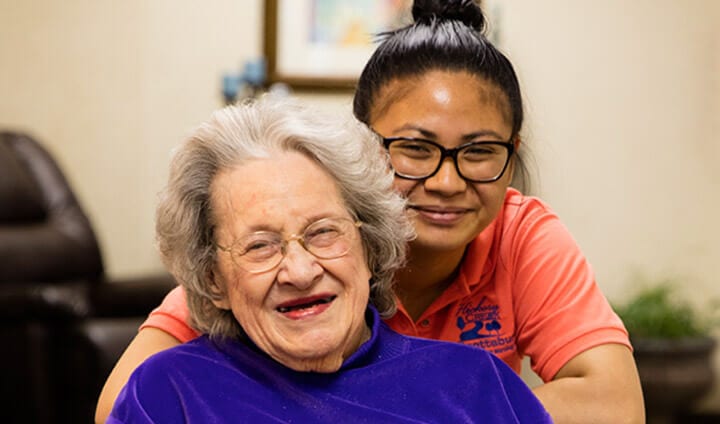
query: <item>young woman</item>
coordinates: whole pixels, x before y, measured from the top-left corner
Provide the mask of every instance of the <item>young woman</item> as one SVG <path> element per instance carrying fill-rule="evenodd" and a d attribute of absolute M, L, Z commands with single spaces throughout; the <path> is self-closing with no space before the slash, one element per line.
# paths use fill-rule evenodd
<path fill-rule="evenodd" d="M 509 185 L 524 178 L 520 132 L 523 120 L 522 98 L 513 65 L 482 35 L 485 22 L 481 11 L 472 0 L 415 0 L 413 7 L 414 24 L 387 34 L 361 74 L 354 100 L 354 115 L 382 136 L 395 172 L 395 189 L 408 198 L 408 212 L 418 236 L 411 244 L 407 265 L 396 274 L 397 313 L 385 322 L 402 334 L 459 342 L 492 351 L 519 373 L 522 357 L 527 356 L 545 383 L 534 390 L 556 422 L 594 422 L 599 423 L 644 422 L 642 395 L 627 333 L 597 286 L 590 266 L 557 216 L 541 200 L 523 195 Z M 198 336 L 188 324 L 184 294 L 177 288 L 150 317 L 116 366 L 101 395 L 97 417 L 101 422 L 131 371 L 149 355 Z"/>

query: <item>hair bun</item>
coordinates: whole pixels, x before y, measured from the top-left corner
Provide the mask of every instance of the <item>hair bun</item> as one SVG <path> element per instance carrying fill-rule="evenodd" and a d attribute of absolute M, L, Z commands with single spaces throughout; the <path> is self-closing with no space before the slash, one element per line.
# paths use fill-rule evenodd
<path fill-rule="evenodd" d="M 415 0 L 412 7 L 412 14 L 415 22 L 429 22 L 433 20 L 455 20 L 460 21 L 478 31 L 483 32 L 486 23 L 485 18 L 479 5 L 475 0 Z"/>

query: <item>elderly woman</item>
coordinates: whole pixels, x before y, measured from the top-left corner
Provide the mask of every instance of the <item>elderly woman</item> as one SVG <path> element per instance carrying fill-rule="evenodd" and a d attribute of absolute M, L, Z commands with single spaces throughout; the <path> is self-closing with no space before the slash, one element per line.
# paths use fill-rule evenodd
<path fill-rule="evenodd" d="M 108 422 L 477 422 L 550 422 L 549 417 L 537 399 L 509 367 L 485 351 L 457 344 L 411 338 L 392 332 L 380 319 L 394 314 L 393 275 L 404 259 L 405 245 L 413 232 L 403 213 L 404 201 L 391 190 L 392 177 L 376 136 L 361 124 L 325 117 L 290 100 L 267 99 L 219 110 L 180 147 L 172 162 L 169 181 L 157 211 L 157 235 L 164 262 L 186 291 L 192 323 L 204 336 L 151 357 L 134 372 L 117 401 Z"/>

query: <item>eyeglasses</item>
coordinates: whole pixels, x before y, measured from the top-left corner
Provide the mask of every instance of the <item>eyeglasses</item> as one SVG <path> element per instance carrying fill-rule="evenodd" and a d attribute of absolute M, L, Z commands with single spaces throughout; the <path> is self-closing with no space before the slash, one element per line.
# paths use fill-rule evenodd
<path fill-rule="evenodd" d="M 304 249 L 316 257 L 322 259 L 334 259 L 346 255 L 351 248 L 357 236 L 355 229 L 361 227 L 361 222 L 357 222 L 344 218 L 325 218 L 314 222 L 307 226 L 301 235 L 293 235 L 286 237 L 277 232 L 265 231 L 254 232 L 239 239 L 229 247 L 217 246 L 220 250 L 230 253 L 232 259 L 236 265 L 251 273 L 261 273 L 266 272 L 278 266 L 286 254 L 288 244 L 293 241 L 297 241 Z"/>
<path fill-rule="evenodd" d="M 468 181 L 479 183 L 488 183 L 496 181 L 501 178 L 508 166 L 509 161 L 514 151 L 514 145 L 510 142 L 491 141 L 485 142 L 470 142 L 449 150 L 439 144 L 429 140 L 409 137 L 391 137 L 383 139 L 383 144 L 390 154 L 390 158 L 395 174 L 399 177 L 412 180 L 422 180 L 432 177 L 439 171 L 445 158 L 451 156 L 459 176 Z"/>

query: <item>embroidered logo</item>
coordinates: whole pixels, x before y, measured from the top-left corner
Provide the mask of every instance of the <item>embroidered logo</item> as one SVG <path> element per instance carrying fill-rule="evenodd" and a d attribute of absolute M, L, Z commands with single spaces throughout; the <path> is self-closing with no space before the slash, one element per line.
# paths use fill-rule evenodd
<path fill-rule="evenodd" d="M 463 343 L 483 348 L 497 354 L 514 349 L 514 337 L 503 335 L 500 315 L 499 306 L 493 302 L 489 301 L 487 297 L 484 297 L 475 305 L 471 302 L 460 304 L 457 314 L 456 326 L 461 330 L 459 337 L 459 341 Z"/>

